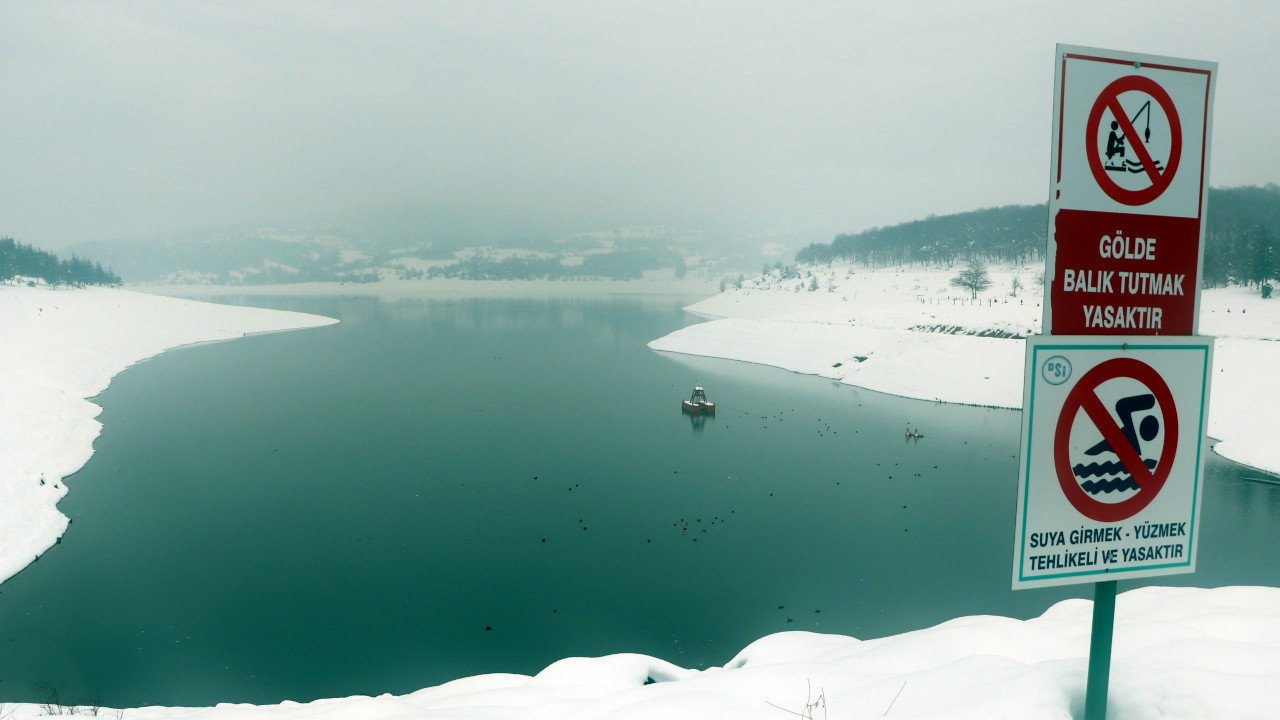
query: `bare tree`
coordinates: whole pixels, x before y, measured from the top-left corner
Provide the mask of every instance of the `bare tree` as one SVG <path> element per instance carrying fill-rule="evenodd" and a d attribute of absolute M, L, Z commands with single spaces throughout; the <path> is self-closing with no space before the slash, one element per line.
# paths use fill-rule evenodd
<path fill-rule="evenodd" d="M 986 267 L 979 261 L 971 260 L 965 269 L 961 271 L 959 275 L 951 279 L 950 283 L 954 286 L 967 288 L 972 292 L 972 299 L 976 299 L 979 292 L 988 289 L 992 284 L 987 275 Z"/>

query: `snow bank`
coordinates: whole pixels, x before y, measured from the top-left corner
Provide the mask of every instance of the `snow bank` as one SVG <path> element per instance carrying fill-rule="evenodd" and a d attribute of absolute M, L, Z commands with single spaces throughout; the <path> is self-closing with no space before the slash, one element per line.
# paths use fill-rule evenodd
<path fill-rule="evenodd" d="M 428 720 L 668 720 L 779 720 L 811 710 L 813 718 L 861 718 L 1011 720 L 1064 720 L 1079 716 L 1083 703 L 1092 605 L 1088 600 L 1058 602 L 1039 618 L 1023 621 L 991 616 L 963 617 L 931 628 L 875 640 L 801 632 L 778 633 L 755 641 L 722 668 L 687 670 L 648 656 L 630 654 L 561 660 L 533 677 L 507 674 L 471 677 L 403 696 L 358 697 L 269 706 L 219 705 L 213 708 L 138 708 L 124 713 L 130 720 L 289 720 L 355 720 L 401 718 Z M 1118 595 L 1108 716 L 1130 720 L 1257 719 L 1274 717 L 1280 698 L 1280 589 L 1248 587 L 1206 589 L 1147 587 Z M 12 717 L 23 719 L 41 716 L 39 706 L 23 705 Z"/>
<path fill-rule="evenodd" d="M 0 316 L 3 329 L 0 356 L 0 468 L 0 580 L 10 578 L 56 542 L 69 522 L 55 507 L 67 491 L 62 479 L 80 469 L 88 460 L 101 427 L 94 419 L 101 409 L 87 400 L 102 392 L 116 373 L 139 361 L 171 348 L 191 343 L 239 337 L 246 334 L 323 325 L 337 321 L 304 314 L 206 304 L 103 288 L 73 289 L 0 285 Z"/>
<path fill-rule="evenodd" d="M 869 268 L 841 265 L 804 269 L 799 277 L 764 276 L 690 306 L 688 310 L 718 319 L 687 327 L 649 343 L 656 350 L 747 361 L 825 377 L 877 391 L 919 399 L 1014 408 L 1021 407 L 1025 343 L 1016 337 L 1040 332 L 1042 292 L 1038 277 L 1043 264 L 990 268 L 992 287 L 974 299 L 968 291 L 949 285 L 956 268 Z M 1234 461 L 1280 474 L 1280 444 L 1265 439 L 1280 436 L 1280 414 L 1266 410 L 1280 406 L 1280 373 L 1271 372 L 1280 360 L 1280 300 L 1263 300 L 1257 290 L 1235 287 L 1202 291 L 1200 333 L 1216 337 L 1208 434 L 1219 441 L 1214 450 Z"/>

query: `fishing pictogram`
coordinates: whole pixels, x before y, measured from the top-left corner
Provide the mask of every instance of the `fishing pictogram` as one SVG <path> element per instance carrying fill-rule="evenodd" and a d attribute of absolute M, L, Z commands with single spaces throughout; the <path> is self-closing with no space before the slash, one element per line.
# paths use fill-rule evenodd
<path fill-rule="evenodd" d="M 1170 185 L 1177 171 L 1182 151 L 1182 129 L 1177 110 L 1169 94 L 1155 80 L 1139 75 L 1129 75 L 1113 81 L 1097 96 L 1087 122 L 1085 136 L 1086 154 L 1091 171 L 1100 188 L 1115 201 L 1131 206 L 1148 204 L 1160 196 Z"/>
<path fill-rule="evenodd" d="M 1103 168 L 1110 172 L 1122 172 L 1138 173 L 1147 171 L 1142 160 L 1126 156 L 1125 147 L 1125 135 L 1118 120 L 1112 120 L 1106 146 L 1106 160 Z M 1149 147 L 1151 142 L 1151 100 L 1147 100 L 1130 119 L 1130 127 L 1137 127 L 1139 119 L 1145 117 L 1145 126 L 1142 133 L 1144 147 Z M 1164 165 L 1160 159 L 1152 158 L 1153 166 L 1157 171 L 1164 171 Z"/>

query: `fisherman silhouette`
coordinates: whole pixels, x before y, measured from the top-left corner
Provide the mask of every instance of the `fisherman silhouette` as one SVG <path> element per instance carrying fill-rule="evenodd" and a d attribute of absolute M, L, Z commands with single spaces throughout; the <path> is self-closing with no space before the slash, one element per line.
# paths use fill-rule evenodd
<path fill-rule="evenodd" d="M 1125 142 L 1123 134 L 1117 132 L 1119 128 L 1118 122 L 1114 120 L 1110 123 L 1111 130 L 1107 142 L 1106 157 L 1109 162 L 1115 154 L 1123 158 L 1125 154 Z"/>
<path fill-rule="evenodd" d="M 1133 418 L 1134 413 L 1152 409 L 1155 405 L 1155 396 L 1149 393 L 1123 398 L 1116 403 L 1116 411 L 1121 419 L 1121 431 L 1134 450 L 1141 456 L 1140 436 L 1143 441 L 1150 441 L 1156 437 L 1160 428 L 1160 421 L 1153 415 L 1149 415 L 1142 419 L 1139 427 L 1135 429 Z M 1094 456 L 1106 452 L 1116 452 L 1104 438 L 1102 441 L 1086 450 L 1085 455 Z M 1153 458 L 1143 462 L 1153 469 L 1156 462 Z"/>

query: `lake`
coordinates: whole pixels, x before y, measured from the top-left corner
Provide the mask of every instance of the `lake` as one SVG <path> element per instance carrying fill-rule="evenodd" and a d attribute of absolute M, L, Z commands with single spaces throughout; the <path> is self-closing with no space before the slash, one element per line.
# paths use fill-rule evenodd
<path fill-rule="evenodd" d="M 66 481 L 71 491 L 61 507 L 73 522 L 60 544 L 0 588 L 0 697 L 7 701 L 99 702 L 112 707 L 278 701 L 407 692 L 477 673 L 536 673 L 559 658 L 637 651 L 696 669 L 725 663 L 750 642 L 774 631 L 803 630 L 871 638 L 933 625 L 959 615 L 1037 616 L 1058 599 L 1090 596 L 1090 586 L 1010 591 L 1020 415 L 1016 412 L 905 400 L 761 366 L 655 353 L 645 343 L 694 321 L 676 299 L 402 301 L 244 296 L 226 301 L 339 317 L 340 325 L 177 349 L 125 371 L 98 399 L 104 428 L 88 466 Z M 1209 456 L 1197 574 L 1153 579 L 1151 584 L 1280 585 L 1280 555 L 1239 552 L 1239 548 L 1280 547 L 1280 488 L 1264 474 Z M 715 418 L 690 418 L 678 408 L 696 383 L 719 405 Z M 926 433 L 921 441 L 903 438 L 907 425 Z"/>

